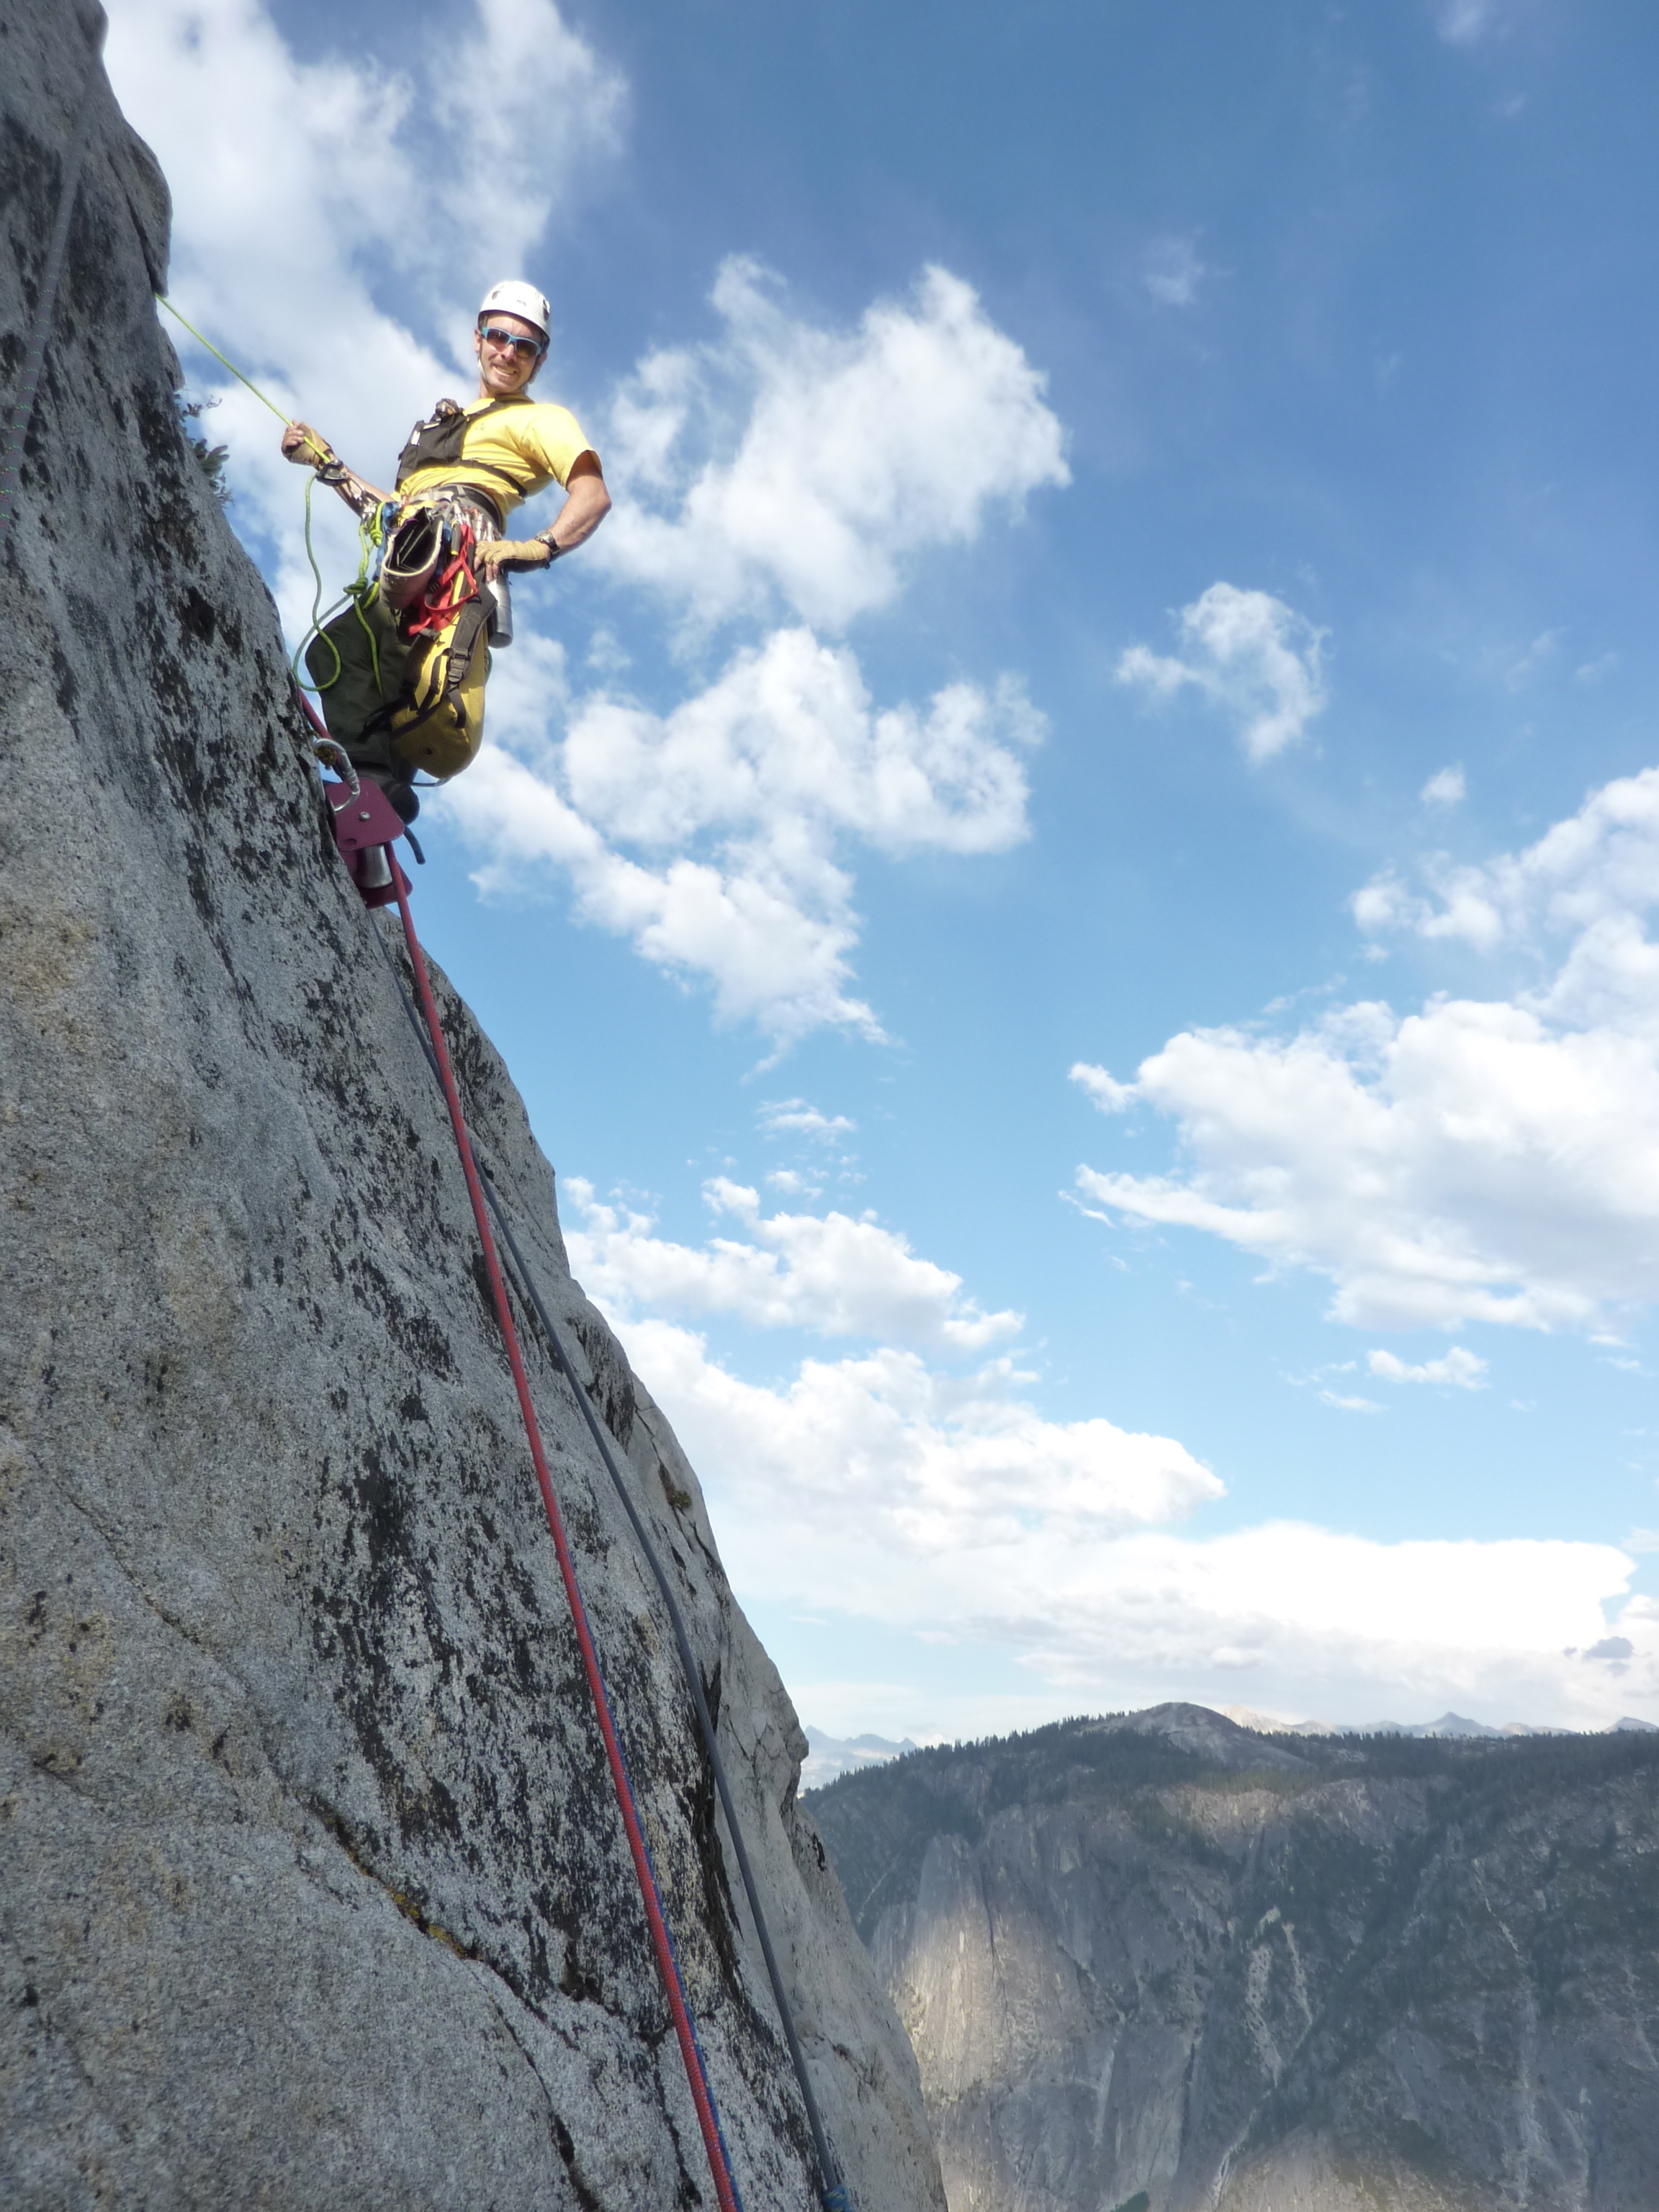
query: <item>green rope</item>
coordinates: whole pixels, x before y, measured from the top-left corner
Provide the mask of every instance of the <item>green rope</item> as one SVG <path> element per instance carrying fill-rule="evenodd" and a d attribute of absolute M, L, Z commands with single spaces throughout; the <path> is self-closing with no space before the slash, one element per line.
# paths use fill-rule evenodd
<path fill-rule="evenodd" d="M 291 419 L 242 372 L 186 319 L 166 296 L 157 293 L 156 299 L 196 341 L 210 353 L 286 426 Z"/>
<path fill-rule="evenodd" d="M 324 581 L 314 553 L 312 533 L 312 496 L 315 475 L 308 477 L 305 486 L 304 501 L 305 519 L 304 540 L 307 556 L 313 578 L 314 588 L 311 624 L 293 656 L 291 665 L 295 679 L 303 689 L 313 690 L 319 695 L 338 681 L 343 668 L 338 647 L 322 629 L 322 605 Z M 327 645 L 335 662 L 333 674 L 325 682 L 319 681 L 314 687 L 307 685 L 300 672 L 300 659 L 313 635 Z"/>
<path fill-rule="evenodd" d="M 304 544 L 315 586 L 310 626 L 292 657 L 292 672 L 302 689 L 319 695 L 338 681 L 343 668 L 337 646 L 323 629 L 322 601 L 325 586 L 314 551 L 312 530 L 312 493 L 315 479 L 314 474 L 307 480 L 304 495 Z M 381 688 L 377 641 L 363 611 L 366 578 L 372 549 L 379 541 L 379 514 L 372 529 L 368 522 L 359 520 L 360 562 L 357 577 L 347 591 L 368 641 L 376 688 Z M 156 299 L 192 337 L 209 352 L 286 427 L 291 427 L 291 418 L 186 319 L 166 296 L 157 293 Z M 335 663 L 333 674 L 325 682 L 313 686 L 307 684 L 300 671 L 301 659 L 313 635 L 327 644 Z M 306 441 L 320 459 L 331 458 L 309 435 Z"/>
<path fill-rule="evenodd" d="M 368 642 L 376 690 L 383 698 L 386 695 L 380 672 L 378 641 L 364 611 L 365 600 L 369 594 L 366 592 L 359 591 L 352 594 L 352 603 L 356 617 Z M 360 568 L 360 582 L 363 572 Z"/>

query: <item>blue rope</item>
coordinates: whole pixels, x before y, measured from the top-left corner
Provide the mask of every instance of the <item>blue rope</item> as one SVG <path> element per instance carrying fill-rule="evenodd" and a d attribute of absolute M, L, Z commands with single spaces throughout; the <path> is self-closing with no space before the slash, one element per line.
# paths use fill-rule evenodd
<path fill-rule="evenodd" d="M 665 1911 L 663 1924 L 675 1978 L 690 2029 L 729 2181 L 738 2209 L 742 2212 L 742 2196 L 718 2103 L 708 2075 L 707 2060 L 695 2014 L 687 1996 L 672 1926 Z M 645 1853 L 653 1883 L 660 1899 L 661 1891 L 648 1838 L 643 1837 Z M 485 1170 L 486 1195 L 489 1195 L 489 1177 Z M 623 1763 L 627 1771 L 626 1751 Z M 632 1794 L 631 1774 L 628 1784 Z M 497 1212 L 498 1225 L 501 1218 Z"/>

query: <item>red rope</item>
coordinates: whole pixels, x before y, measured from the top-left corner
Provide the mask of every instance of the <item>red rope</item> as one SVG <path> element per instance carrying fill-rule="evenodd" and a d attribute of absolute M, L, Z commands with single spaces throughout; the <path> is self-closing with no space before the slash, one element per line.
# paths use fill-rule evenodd
<path fill-rule="evenodd" d="M 514 1322 L 454 1075 L 403 882 L 394 861 L 392 872 L 417 990 L 432 1042 L 487 1268 L 494 1307 L 504 1339 L 532 1455 L 635 1872 L 660 1978 L 666 1995 L 721 2212 L 740 2212 L 703 2067 L 684 1996 L 673 1952 L 606 1693 L 561 1512 L 549 1473 L 516 1328 Z"/>

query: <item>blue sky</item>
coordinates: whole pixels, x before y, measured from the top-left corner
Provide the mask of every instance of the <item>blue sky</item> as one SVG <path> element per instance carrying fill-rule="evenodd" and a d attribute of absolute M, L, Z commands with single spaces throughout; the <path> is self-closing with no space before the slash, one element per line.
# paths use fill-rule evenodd
<path fill-rule="evenodd" d="M 1659 1290 L 1659 963 L 1647 921 L 1659 878 L 1653 374 L 1659 171 L 1649 115 L 1659 24 L 1616 0 L 1398 0 L 1392 7 L 763 5 L 359 7 L 342 46 L 337 9 L 249 0 L 112 0 L 111 76 L 174 187 L 174 295 L 230 355 L 374 477 L 440 391 L 459 392 L 472 302 L 499 276 L 526 274 L 556 301 L 544 393 L 572 405 L 605 460 L 617 507 L 592 547 L 517 592 L 520 636 L 493 676 L 486 755 L 423 816 L 422 932 L 504 1048 L 559 1177 L 574 1260 L 688 1443 L 738 1588 L 807 1717 L 834 1731 L 953 1735 L 1169 1697 L 1347 1721 L 1440 1712 L 1584 1726 L 1659 1711 L 1659 1419 L 1650 1308 Z M 211 422 L 231 447 L 232 513 L 298 639 L 308 615 L 297 476 L 276 461 L 270 419 L 232 386 Z M 355 568 L 350 532 L 331 514 L 319 526 L 329 574 Z M 185 349 L 193 391 L 226 380 Z"/>

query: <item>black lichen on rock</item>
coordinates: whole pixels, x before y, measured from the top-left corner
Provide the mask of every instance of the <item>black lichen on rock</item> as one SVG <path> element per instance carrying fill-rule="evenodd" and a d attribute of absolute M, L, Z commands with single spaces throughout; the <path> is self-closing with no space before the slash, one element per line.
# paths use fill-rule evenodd
<path fill-rule="evenodd" d="M 444 1111 L 358 901 L 334 854 L 270 597 L 236 542 L 173 403 L 178 370 L 151 296 L 165 281 L 167 191 L 102 88 L 4 565 L 0 653 L 0 2201 L 12 2212 L 87 2207 L 629 2208 L 713 2200 L 585 1686 Z M 942 2203 L 912 2062 L 794 1799 L 804 1740 L 778 1679 L 730 1595 L 696 1478 L 614 1337 L 569 1278 L 547 1169 L 500 1058 L 440 975 L 443 1015 L 479 1144 L 676 1579 L 704 1679 L 720 1686 L 720 1731 L 827 2118 L 867 2212 L 937 2212 Z M 532 1379 L 712 2081 L 750 2212 L 812 2200 L 806 2130 L 661 1606 L 569 1392 L 532 1336 Z M 0 20 L 1 362 L 14 386 L 88 49 L 85 20 L 60 0 L 18 0 Z"/>

